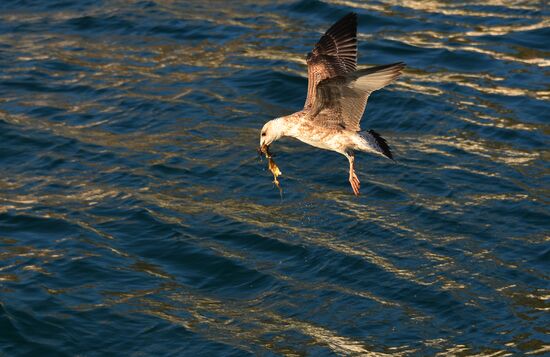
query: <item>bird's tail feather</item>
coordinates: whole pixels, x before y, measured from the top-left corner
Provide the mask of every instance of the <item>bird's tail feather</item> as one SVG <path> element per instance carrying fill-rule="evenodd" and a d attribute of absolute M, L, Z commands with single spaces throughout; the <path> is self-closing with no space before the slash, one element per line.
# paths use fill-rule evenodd
<path fill-rule="evenodd" d="M 358 133 L 363 140 L 362 147 L 363 151 L 372 152 L 382 155 L 392 160 L 393 160 L 393 155 L 389 146 L 384 138 L 379 134 L 373 130 L 366 131 L 362 131 Z"/>

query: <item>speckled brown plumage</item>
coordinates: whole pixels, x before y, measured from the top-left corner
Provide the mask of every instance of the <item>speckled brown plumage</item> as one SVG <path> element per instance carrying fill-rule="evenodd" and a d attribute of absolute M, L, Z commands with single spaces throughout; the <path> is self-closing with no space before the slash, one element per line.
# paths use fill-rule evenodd
<path fill-rule="evenodd" d="M 349 162 L 349 181 L 355 195 L 359 194 L 359 181 L 354 170 L 354 151 L 361 151 L 375 153 L 393 159 L 390 148 L 385 139 L 373 130 L 361 131 L 360 122 L 370 94 L 394 81 L 401 73 L 406 64 L 402 62 L 356 70 L 357 48 L 356 32 L 357 24 L 357 14 L 350 13 L 331 26 L 321 38 L 307 58 L 308 70 L 308 92 L 306 101 L 303 109 L 290 115 L 274 119 L 266 123 L 262 129 L 260 139 L 260 148 L 264 152 L 272 142 L 284 136 L 290 136 L 315 147 L 338 152 L 347 157 Z"/>

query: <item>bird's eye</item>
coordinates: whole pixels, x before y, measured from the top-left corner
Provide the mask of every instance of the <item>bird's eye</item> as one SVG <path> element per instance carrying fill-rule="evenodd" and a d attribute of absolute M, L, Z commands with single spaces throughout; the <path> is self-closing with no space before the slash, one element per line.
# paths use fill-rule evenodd
<path fill-rule="evenodd" d="M 262 135 L 260 136 L 266 136 L 266 133 L 264 132 L 260 134 Z"/>

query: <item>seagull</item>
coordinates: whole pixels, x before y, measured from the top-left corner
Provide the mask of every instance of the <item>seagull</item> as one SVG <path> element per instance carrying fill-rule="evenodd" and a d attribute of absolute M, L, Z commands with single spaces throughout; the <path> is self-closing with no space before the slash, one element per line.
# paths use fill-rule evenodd
<path fill-rule="evenodd" d="M 360 124 L 369 96 L 373 92 L 384 87 L 394 81 L 401 73 L 406 65 L 402 62 L 357 70 L 357 13 L 349 13 L 330 27 L 317 43 L 306 59 L 308 70 L 308 88 L 306 101 L 303 109 L 290 115 L 276 118 L 265 123 L 260 133 L 260 151 L 267 154 L 269 146 L 275 141 L 283 137 L 292 137 L 312 146 L 337 152 L 345 156 L 349 162 L 349 179 L 354 195 L 359 196 L 360 181 L 354 171 L 354 151 L 361 151 L 377 154 L 393 160 L 392 152 L 385 139 L 373 130 L 361 131 Z"/>

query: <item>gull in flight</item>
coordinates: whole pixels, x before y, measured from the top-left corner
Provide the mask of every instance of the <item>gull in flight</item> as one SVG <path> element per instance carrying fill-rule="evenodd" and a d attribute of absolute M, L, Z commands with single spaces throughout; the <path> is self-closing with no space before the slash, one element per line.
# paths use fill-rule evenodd
<path fill-rule="evenodd" d="M 357 14 L 351 13 L 342 18 L 326 31 L 307 58 L 308 74 L 308 89 L 306 101 L 303 109 L 290 115 L 270 120 L 263 126 L 260 136 L 260 150 L 268 156 L 269 145 L 280 138 L 286 136 L 293 137 L 305 143 L 318 148 L 335 151 L 345 156 L 349 162 L 349 181 L 355 195 L 359 194 L 360 182 L 354 170 L 354 151 L 369 152 L 393 159 L 391 151 L 385 139 L 373 130 L 362 131 L 359 124 L 371 93 L 388 85 L 398 77 L 405 66 L 402 62 L 357 70 Z"/>

